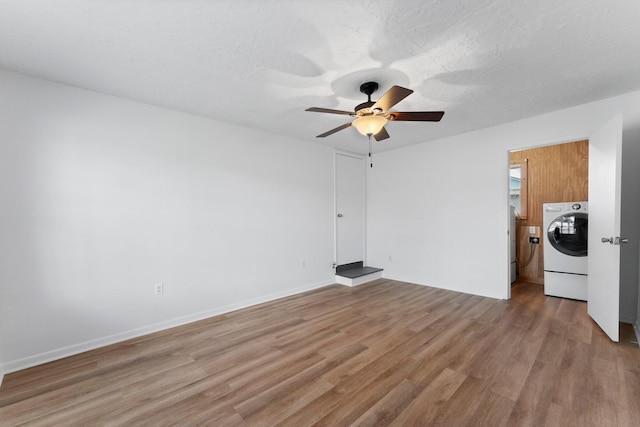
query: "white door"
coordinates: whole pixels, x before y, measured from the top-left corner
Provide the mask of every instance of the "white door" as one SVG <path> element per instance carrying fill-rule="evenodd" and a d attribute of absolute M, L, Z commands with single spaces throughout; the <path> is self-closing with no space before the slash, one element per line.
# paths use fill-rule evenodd
<path fill-rule="evenodd" d="M 616 343 L 619 339 L 619 305 L 620 283 L 620 249 L 621 175 L 622 117 L 616 116 L 593 134 L 589 140 L 589 207 L 588 240 L 588 313 L 610 338 Z"/>
<path fill-rule="evenodd" d="M 364 261 L 365 233 L 365 167 L 364 158 L 340 153 L 336 153 L 336 160 L 335 164 L 336 172 L 336 259 L 337 266 L 353 262 Z"/>

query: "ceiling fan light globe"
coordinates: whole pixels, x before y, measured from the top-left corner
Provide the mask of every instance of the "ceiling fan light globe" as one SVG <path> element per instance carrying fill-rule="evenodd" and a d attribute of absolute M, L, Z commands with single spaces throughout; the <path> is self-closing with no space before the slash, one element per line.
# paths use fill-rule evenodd
<path fill-rule="evenodd" d="M 352 124 L 362 135 L 374 135 L 381 131 L 387 122 L 387 119 L 382 116 L 370 115 L 372 116 L 368 116 L 360 117 L 354 120 Z"/>

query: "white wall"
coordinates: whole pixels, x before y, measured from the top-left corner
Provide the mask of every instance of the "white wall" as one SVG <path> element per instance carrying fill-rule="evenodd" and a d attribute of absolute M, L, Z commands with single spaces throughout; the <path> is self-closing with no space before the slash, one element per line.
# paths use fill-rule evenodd
<path fill-rule="evenodd" d="M 623 165 L 623 232 L 634 238 L 624 247 L 621 298 L 627 302 L 621 306 L 621 316 L 635 318 L 638 284 L 638 219 L 640 215 L 638 204 L 638 151 L 640 124 L 640 91 L 626 95 L 402 149 L 377 154 L 374 168 L 369 171 L 368 192 L 368 264 L 385 268 L 385 277 L 497 298 L 508 298 L 508 150 L 586 139 L 603 122 L 621 112 L 624 120 L 623 157 L 630 153 Z"/>
<path fill-rule="evenodd" d="M 316 145 L 5 72 L 0 72 L 0 301 L 0 366 L 8 372 L 119 340 L 333 282 L 333 150 Z M 166 293 L 154 297 L 153 283 L 162 282 Z"/>
<path fill-rule="evenodd" d="M 0 367 L 5 373 L 119 340 L 333 282 L 333 151 L 320 146 L 0 71 Z M 640 238 L 637 159 L 631 156 L 640 153 L 640 96 L 639 92 L 500 126 L 376 155 L 374 169 L 368 169 L 368 263 L 385 268 L 386 277 L 498 298 L 508 297 L 508 150 L 582 139 L 600 124 L 620 111 L 624 116 L 624 168 L 626 201 L 623 210 L 623 231 Z M 623 261 L 633 259 L 633 269 L 623 265 L 623 316 L 637 318 L 632 301 L 638 301 L 638 238 L 623 248 Z M 164 282 L 165 295 L 153 296 L 153 283 Z"/>

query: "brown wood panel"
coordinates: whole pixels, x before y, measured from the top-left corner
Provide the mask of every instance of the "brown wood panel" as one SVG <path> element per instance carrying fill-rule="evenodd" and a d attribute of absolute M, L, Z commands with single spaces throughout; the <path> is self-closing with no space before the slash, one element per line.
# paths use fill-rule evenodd
<path fill-rule="evenodd" d="M 544 271 L 542 236 L 543 214 L 541 206 L 545 203 L 580 201 L 588 201 L 588 153 L 589 147 L 588 140 L 579 141 L 510 152 L 510 158 L 512 162 L 527 160 L 528 174 L 527 218 L 518 222 L 516 229 L 517 255 L 519 263 L 524 263 L 528 258 L 531 249 L 528 240 L 528 226 L 538 226 L 536 236 L 541 236 L 541 242 L 536 251 L 535 257 L 530 264 L 519 269 L 518 274 L 519 280 L 528 281 L 536 283 L 543 283 Z"/>
<path fill-rule="evenodd" d="M 335 285 L 160 332 L 7 375 L 0 391 L 0 425 L 111 425 L 115 426 L 196 425 L 272 426 L 349 425 L 390 425 L 521 426 L 525 425 L 628 426 L 640 419 L 640 347 L 630 342 L 635 339 L 631 325 L 621 325 L 621 343 L 612 343 L 587 315 L 585 302 L 543 296 L 541 285 L 518 282 L 512 288 L 512 300 L 505 301 L 382 279 L 354 288 Z"/>

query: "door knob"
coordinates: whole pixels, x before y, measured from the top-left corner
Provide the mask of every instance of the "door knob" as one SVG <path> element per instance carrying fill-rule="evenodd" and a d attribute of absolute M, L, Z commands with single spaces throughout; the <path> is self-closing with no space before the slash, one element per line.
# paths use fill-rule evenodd
<path fill-rule="evenodd" d="M 627 244 L 629 240 L 627 239 L 629 238 L 624 238 L 616 237 L 614 243 L 616 245 L 620 245 L 622 243 Z"/>
<path fill-rule="evenodd" d="M 611 244 L 615 243 L 614 242 L 614 239 L 612 237 L 606 238 L 607 237 L 602 237 L 601 240 L 602 243 L 607 243 L 607 242 Z"/>
<path fill-rule="evenodd" d="M 337 215 L 338 218 L 342 218 L 343 216 L 344 215 L 340 213 L 338 214 Z"/>

